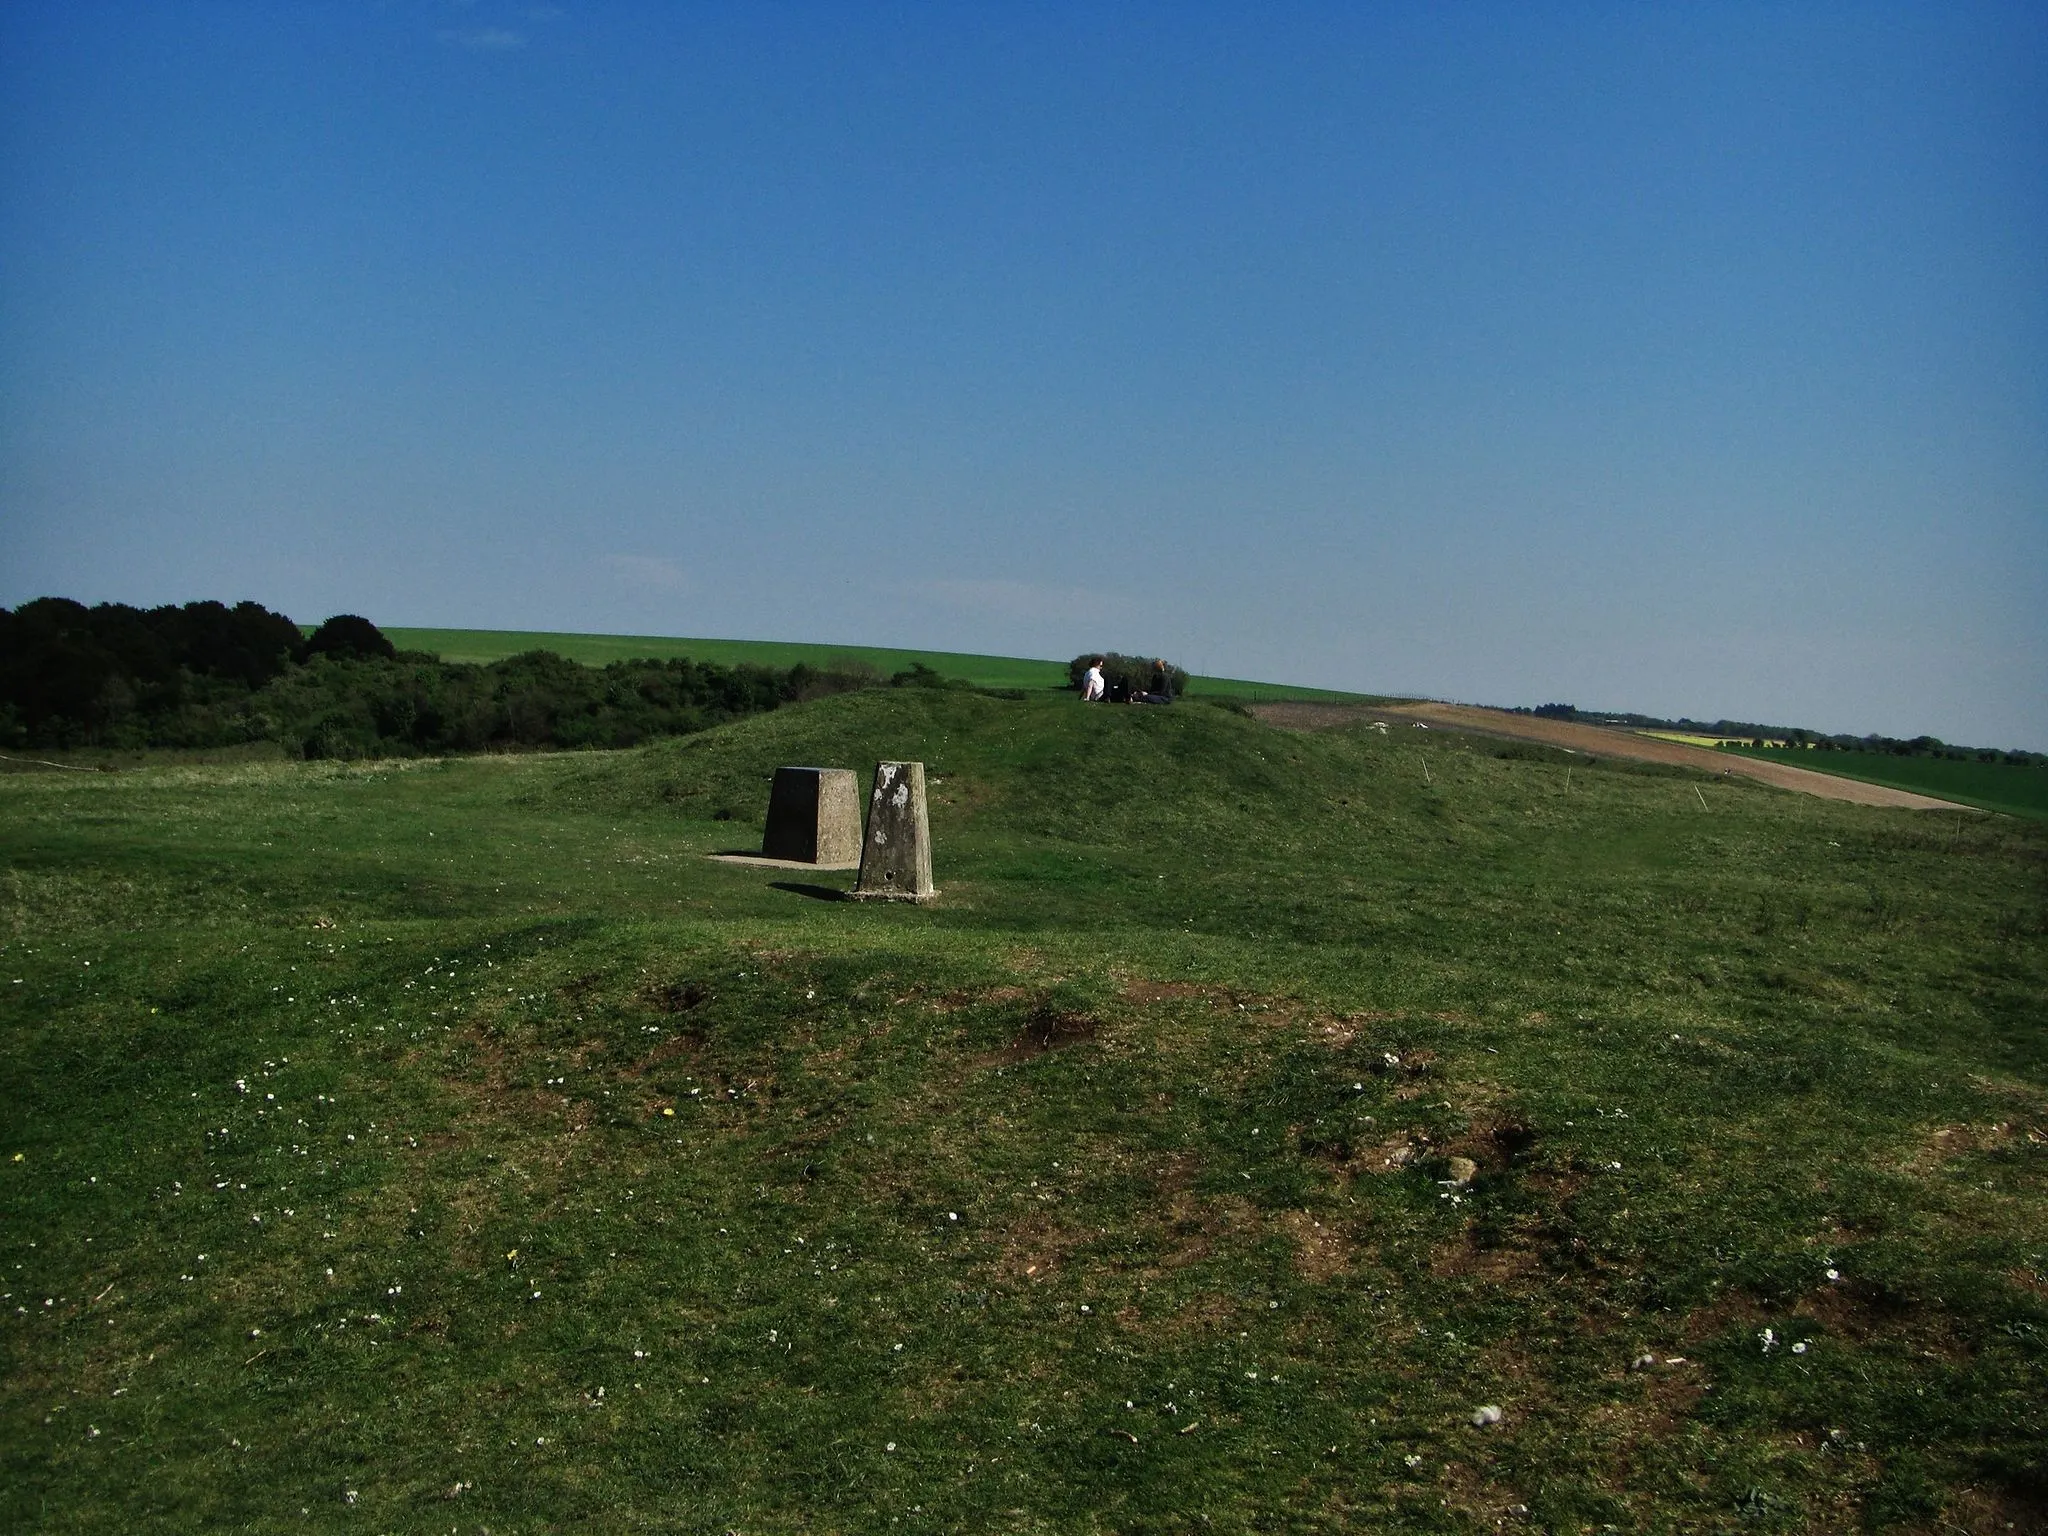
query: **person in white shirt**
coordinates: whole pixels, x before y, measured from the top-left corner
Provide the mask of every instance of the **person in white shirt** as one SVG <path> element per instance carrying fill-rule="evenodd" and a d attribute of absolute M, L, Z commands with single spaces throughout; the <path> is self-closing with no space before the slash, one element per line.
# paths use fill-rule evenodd
<path fill-rule="evenodd" d="M 1083 677 L 1081 694 L 1082 702 L 1100 702 L 1105 698 L 1106 686 L 1102 671 L 1103 657 L 1095 657 L 1091 662 Z"/>

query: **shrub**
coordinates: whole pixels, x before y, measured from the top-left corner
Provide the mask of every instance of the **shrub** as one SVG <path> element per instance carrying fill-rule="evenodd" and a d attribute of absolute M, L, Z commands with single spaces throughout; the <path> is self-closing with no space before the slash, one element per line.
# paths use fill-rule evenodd
<path fill-rule="evenodd" d="M 1155 658 L 1111 652 L 1089 652 L 1076 657 L 1069 665 L 1069 687 L 1079 692 L 1084 674 L 1096 657 L 1101 656 L 1103 674 L 1111 698 L 1124 697 L 1151 691 L 1155 673 Z M 1179 697 L 1187 691 L 1188 676 L 1185 669 L 1161 661 L 1165 667 L 1166 691 L 1170 696 Z"/>
<path fill-rule="evenodd" d="M 924 663 L 914 661 L 908 669 L 893 674 L 890 679 L 890 686 L 938 689 L 966 689 L 972 686 L 961 680 L 949 679 Z"/>

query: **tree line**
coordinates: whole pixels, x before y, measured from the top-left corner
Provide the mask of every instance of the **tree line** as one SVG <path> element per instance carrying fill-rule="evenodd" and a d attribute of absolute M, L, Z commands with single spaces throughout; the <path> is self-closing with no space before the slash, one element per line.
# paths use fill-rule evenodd
<path fill-rule="evenodd" d="M 0 613 L 0 742 L 11 748 L 216 748 L 271 741 L 293 756 L 346 758 L 532 748 L 625 747 L 659 736 L 684 734 L 797 701 L 884 683 L 879 671 L 856 662 L 832 668 L 721 665 L 681 659 L 621 661 L 596 669 L 541 650 L 482 665 L 447 662 L 427 653 L 401 652 L 368 619 L 335 615 L 308 636 L 292 619 L 254 603 L 195 602 L 148 609 L 44 597 Z M 929 679 L 905 674 L 889 681 L 929 686 Z"/>
<path fill-rule="evenodd" d="M 1759 748 L 1778 741 L 1793 749 L 1854 751 L 1958 761 L 1997 762 L 2025 766 L 2048 766 L 2048 755 L 2023 750 L 1957 746 L 1925 734 L 1908 740 L 1880 735 L 1825 734 L 1794 727 L 1767 726 L 1751 722 L 1721 720 L 1709 723 L 1685 718 L 1673 720 L 1630 713 L 1582 711 L 1569 704 L 1549 703 L 1533 708 L 1517 708 L 1510 711 L 1539 717 L 1637 729 L 1680 731 L 1743 740 Z"/>

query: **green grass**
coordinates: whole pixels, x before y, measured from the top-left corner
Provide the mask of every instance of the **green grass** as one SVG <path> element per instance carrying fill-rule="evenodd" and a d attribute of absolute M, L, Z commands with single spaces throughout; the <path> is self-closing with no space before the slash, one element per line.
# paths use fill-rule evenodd
<path fill-rule="evenodd" d="M 384 631 L 400 649 L 430 652 L 452 662 L 488 663 L 529 650 L 545 649 L 592 666 L 631 659 L 684 657 L 723 665 L 752 664 L 785 668 L 801 663 L 820 668 L 850 660 L 863 661 L 889 676 L 921 663 L 946 677 L 984 688 L 1042 690 L 1065 689 L 1067 662 L 895 648 L 742 640 L 505 631 L 391 628 Z M 1299 686 L 1224 678 L 1192 677 L 1191 688 L 1203 696 L 1262 700 L 1350 700 L 1368 696 Z"/>
<path fill-rule="evenodd" d="M 1725 747 L 1719 749 L 1938 797 L 1989 810 L 2039 820 L 2048 820 L 2048 767 L 1904 756 L 1887 753 Z"/>
<path fill-rule="evenodd" d="M 824 700 L 634 752 L 362 765 L 261 763 L 0 777 L 0 1274 L 0 1528 L 25 1530 L 1304 1531 L 2037 1529 L 2047 1460 L 2048 830 L 1835 804 L 1749 785 L 1454 738 L 1281 733 L 1219 708 L 1084 710 L 1070 700 L 886 689 Z M 753 842 L 775 764 L 927 761 L 941 902 L 919 910 L 825 900 L 852 879 L 713 864 L 698 855 Z"/>

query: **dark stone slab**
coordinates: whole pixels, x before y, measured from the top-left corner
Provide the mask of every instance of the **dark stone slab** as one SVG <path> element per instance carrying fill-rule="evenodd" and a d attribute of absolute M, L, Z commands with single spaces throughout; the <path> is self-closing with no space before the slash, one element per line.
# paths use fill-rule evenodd
<path fill-rule="evenodd" d="M 762 848 L 762 857 L 811 864 L 848 866 L 860 857 L 861 847 L 857 781 L 853 770 L 809 767 L 779 767 L 774 775 Z"/>

